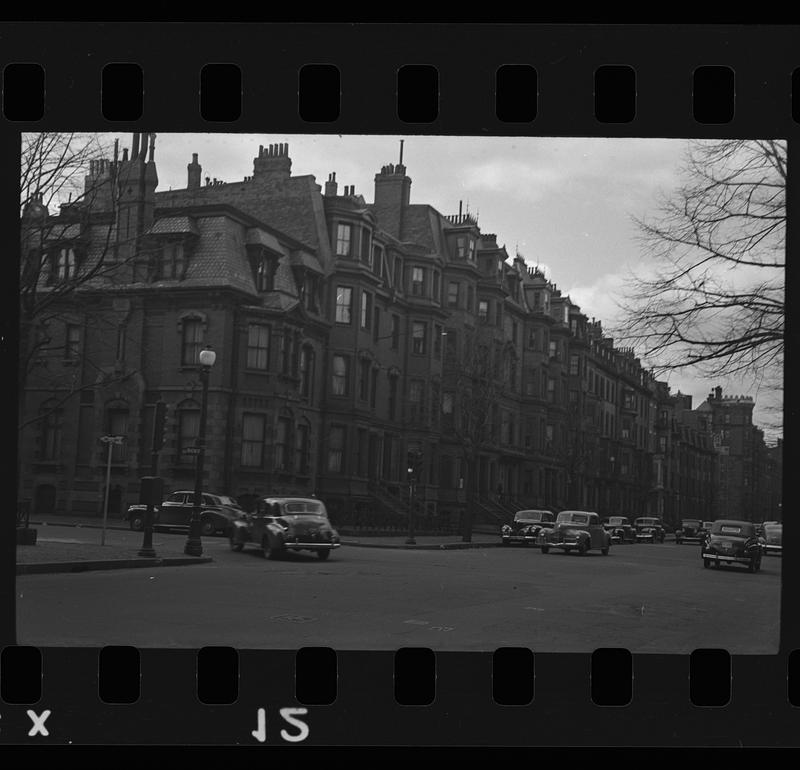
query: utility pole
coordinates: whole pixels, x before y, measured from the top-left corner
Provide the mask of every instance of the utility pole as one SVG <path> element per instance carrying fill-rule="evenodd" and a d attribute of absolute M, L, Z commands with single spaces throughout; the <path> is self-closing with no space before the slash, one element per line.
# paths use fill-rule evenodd
<path fill-rule="evenodd" d="M 116 445 L 121 445 L 126 437 L 122 436 L 114 436 L 109 435 L 100 437 L 100 441 L 108 445 L 107 467 L 106 482 L 103 524 L 101 538 L 101 545 L 105 545 L 108 508 L 110 491 L 111 466 L 113 447 Z"/>

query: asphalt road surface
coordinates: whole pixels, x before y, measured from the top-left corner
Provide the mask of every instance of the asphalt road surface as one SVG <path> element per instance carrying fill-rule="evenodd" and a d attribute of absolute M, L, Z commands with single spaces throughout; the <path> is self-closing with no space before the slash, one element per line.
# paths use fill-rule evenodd
<path fill-rule="evenodd" d="M 440 650 L 490 651 L 504 646 L 523 646 L 539 652 L 589 652 L 602 647 L 624 647 L 635 653 L 685 653 L 703 647 L 724 648 L 732 654 L 774 654 L 778 651 L 781 557 L 764 557 L 761 573 L 751 574 L 743 567 L 703 568 L 697 544 L 615 544 L 607 557 L 593 551 L 585 556 L 520 547 L 440 551 L 341 547 L 324 563 L 308 552 L 290 554 L 278 561 L 265 560 L 254 547 L 231 553 L 224 538 L 204 538 L 204 552 L 215 561 L 205 565 L 17 576 L 18 643 L 42 646 L 98 646 L 120 644 L 160 648 L 226 645 L 241 649 L 294 649 L 305 646 L 326 646 L 342 650 L 395 650 L 409 645 Z M 77 535 L 75 528 L 47 527 L 47 539 L 99 538 L 99 531 Z M 158 533 L 153 537 L 156 551 L 162 543 L 179 548 L 187 535 Z M 141 543 L 141 533 L 112 532 L 113 542 Z"/>

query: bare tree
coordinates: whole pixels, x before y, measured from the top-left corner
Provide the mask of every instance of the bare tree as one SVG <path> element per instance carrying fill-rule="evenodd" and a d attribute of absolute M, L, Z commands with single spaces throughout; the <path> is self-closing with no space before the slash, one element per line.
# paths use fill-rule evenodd
<path fill-rule="evenodd" d="M 784 351 L 786 191 L 787 149 L 785 140 L 724 140 L 689 142 L 681 187 L 662 200 L 659 213 L 652 219 L 637 220 L 644 255 L 652 260 L 654 271 L 631 276 L 621 308 L 624 320 L 614 332 L 639 350 L 657 372 L 695 367 L 706 376 L 752 376 L 760 383 L 781 391 Z"/>
<path fill-rule="evenodd" d="M 98 135 L 67 133 L 42 133 L 22 136 L 21 149 L 20 210 L 21 217 L 18 392 L 20 412 L 19 430 L 43 418 L 46 414 L 24 415 L 24 397 L 31 375 L 35 374 L 38 388 L 58 393 L 52 408 L 59 408 L 69 397 L 88 386 L 76 380 L 77 369 L 66 374 L 62 367 L 48 367 L 54 357 L 68 358 L 70 342 L 62 333 L 65 326 L 79 316 L 98 339 L 117 344 L 111 323 L 104 313 L 91 313 L 85 290 L 97 289 L 100 281 L 112 286 L 124 264 L 136 251 L 131 248 L 121 260 L 116 230 L 119 198 L 118 163 L 109 161 L 110 149 Z M 95 366 L 99 379 L 109 378 L 101 367 Z"/>
<path fill-rule="evenodd" d="M 444 427 L 460 446 L 467 478 L 466 493 L 466 509 L 462 537 L 465 542 L 471 542 L 476 506 L 479 494 L 478 483 L 478 468 L 480 454 L 498 441 L 499 422 L 497 410 L 508 388 L 504 380 L 505 361 L 510 352 L 490 333 L 482 330 L 475 334 L 468 334 L 458 355 L 450 351 L 442 385 L 444 390 L 453 400 L 445 411 L 452 410 L 452 420 L 446 420 Z"/>

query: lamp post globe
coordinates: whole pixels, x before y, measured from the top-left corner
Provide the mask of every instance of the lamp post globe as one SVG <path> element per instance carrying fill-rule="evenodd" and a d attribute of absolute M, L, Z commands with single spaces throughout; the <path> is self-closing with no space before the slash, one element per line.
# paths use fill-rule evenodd
<path fill-rule="evenodd" d="M 199 426 L 196 444 L 196 459 L 194 503 L 189 526 L 189 532 L 183 553 L 192 556 L 202 556 L 201 527 L 200 514 L 202 502 L 202 490 L 204 466 L 205 440 L 207 413 L 209 371 L 216 361 L 216 353 L 207 345 L 198 355 L 199 371 L 202 387 L 202 395 Z"/>

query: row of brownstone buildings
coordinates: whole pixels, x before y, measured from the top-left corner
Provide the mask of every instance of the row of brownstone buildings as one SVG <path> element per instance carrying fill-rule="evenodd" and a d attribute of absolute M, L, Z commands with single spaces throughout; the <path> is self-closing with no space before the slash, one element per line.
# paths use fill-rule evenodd
<path fill-rule="evenodd" d="M 645 371 L 631 349 L 621 349 L 539 270 L 512 256 L 466 212 L 445 216 L 429 205 L 411 203 L 411 181 L 402 163 L 385 165 L 376 175 L 372 203 L 347 185 L 341 193 L 333 172 L 321 189 L 313 176 L 292 176 L 287 144 L 259 147 L 252 175 L 236 182 L 203 181 L 197 155 L 189 162 L 186 189 L 158 191 L 153 135 L 135 135 L 130 154 L 93 163 L 86 178 L 86 195 L 52 216 L 33 200 L 23 214 L 23 262 L 42 265 L 36 288 L 40 297 L 54 296 L 46 323 L 34 318 L 31 340 L 38 340 L 21 402 L 21 494 L 39 512 L 100 513 L 105 487 L 108 434 L 126 437 L 111 453 L 111 509 L 117 513 L 138 499 L 139 478 L 157 470 L 170 490 L 194 486 L 194 445 L 199 430 L 200 400 L 197 354 L 207 344 L 218 354 L 209 379 L 205 488 L 250 502 L 258 495 L 282 493 L 315 494 L 327 502 L 335 522 L 380 517 L 401 522 L 407 514 L 407 457 L 410 450 L 422 455 L 415 488 L 422 515 L 439 520 L 459 515 L 470 498 L 479 517 L 494 521 L 521 507 L 584 508 L 610 515 L 717 518 L 724 515 L 767 520 L 779 517 L 780 451 L 768 450 L 752 419 L 753 400 L 723 398 L 718 388 L 699 408 Z M 154 414 L 159 401 L 168 405 L 163 445 L 153 466 Z M 54 295 L 72 280 L 75 289 Z"/>

